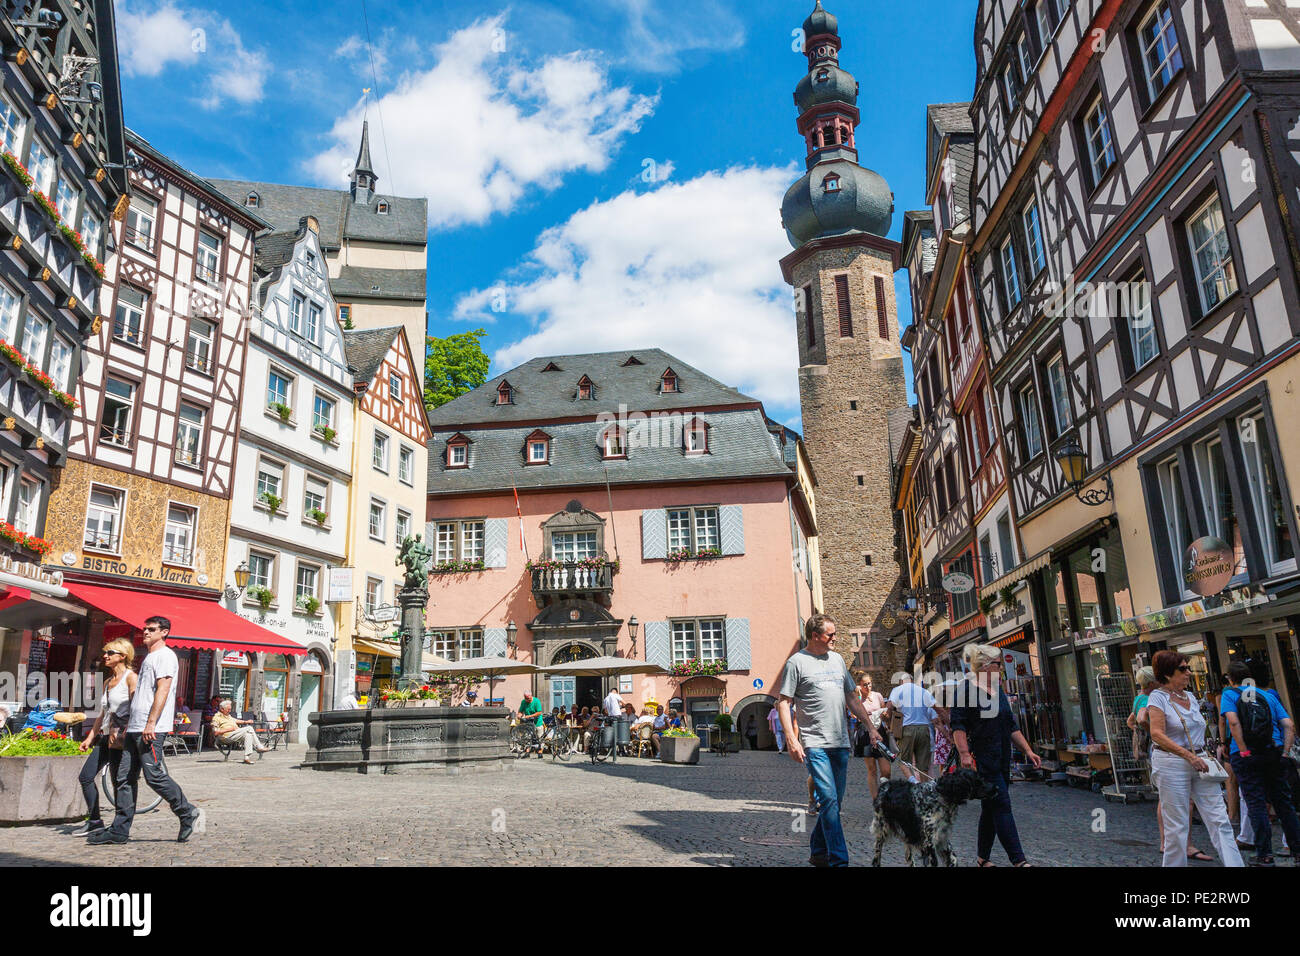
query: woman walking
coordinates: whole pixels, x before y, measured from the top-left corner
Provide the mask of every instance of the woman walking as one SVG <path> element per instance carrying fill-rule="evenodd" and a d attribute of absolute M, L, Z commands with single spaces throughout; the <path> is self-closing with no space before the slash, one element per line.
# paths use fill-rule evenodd
<path fill-rule="evenodd" d="M 1154 655 L 1152 666 L 1159 686 L 1150 692 L 1146 709 L 1153 745 L 1151 774 L 1160 793 L 1161 817 L 1163 836 L 1163 867 L 1186 867 L 1190 827 L 1190 803 L 1194 801 L 1222 863 L 1230 868 L 1244 866 L 1228 816 L 1219 779 L 1208 779 L 1202 776 L 1208 769 L 1205 750 L 1206 721 L 1198 701 L 1188 688 L 1192 670 L 1186 656 L 1171 650 L 1163 650 Z"/>
<path fill-rule="evenodd" d="M 1015 867 L 1030 866 L 1023 851 L 1012 811 L 1009 792 L 1012 748 L 1017 747 L 1039 769 L 1041 761 L 1018 728 L 1008 699 L 1001 689 L 1002 651 L 990 645 L 968 645 L 963 653 L 974 686 L 958 697 L 960 705 L 952 708 L 950 719 L 953 742 L 959 754 L 962 768 L 976 770 L 995 794 L 983 800 L 978 829 L 978 867 L 994 866 L 990 859 L 995 835 Z"/>
<path fill-rule="evenodd" d="M 104 828 L 100 812 L 99 795 L 96 779 L 102 768 L 111 763 L 111 751 L 121 751 L 130 710 L 130 702 L 137 686 L 137 676 L 131 668 L 134 657 L 134 647 L 128 639 L 120 638 L 110 642 L 103 648 L 102 659 L 105 666 L 111 671 L 99 704 L 99 714 L 87 736 L 78 746 L 81 751 L 90 753 L 80 772 L 79 781 L 88 806 L 88 820 L 72 834 L 83 836 Z"/>
<path fill-rule="evenodd" d="M 863 757 L 868 774 L 868 786 L 873 806 L 879 789 L 880 778 L 889 779 L 892 771 L 892 764 L 881 748 L 870 743 L 868 732 L 865 727 L 860 729 L 855 745 L 858 755 Z M 863 672 L 858 680 L 858 694 L 873 724 L 881 736 L 883 746 L 893 748 L 887 729 L 882 719 L 887 705 L 885 698 L 878 692 L 874 691 L 871 676 Z"/>

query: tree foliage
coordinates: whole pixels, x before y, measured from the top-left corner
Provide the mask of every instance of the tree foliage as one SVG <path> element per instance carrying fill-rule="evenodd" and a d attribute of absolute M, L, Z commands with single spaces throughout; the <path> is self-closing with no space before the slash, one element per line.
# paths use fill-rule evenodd
<path fill-rule="evenodd" d="M 480 328 L 475 330 L 451 335 L 443 338 L 428 336 L 426 343 L 424 401 L 429 408 L 436 408 L 485 383 L 487 379 L 490 362 L 480 343 L 487 331 Z"/>

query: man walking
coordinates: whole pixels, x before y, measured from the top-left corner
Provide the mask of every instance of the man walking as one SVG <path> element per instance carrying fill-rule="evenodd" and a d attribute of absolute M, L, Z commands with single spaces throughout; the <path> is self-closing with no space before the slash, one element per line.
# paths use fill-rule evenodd
<path fill-rule="evenodd" d="M 873 745 L 881 740 L 856 692 L 843 658 L 830 650 L 837 630 L 833 618 L 817 613 L 806 623 L 805 632 L 807 646 L 787 659 L 781 680 L 778 705 L 781 723 L 792 759 L 806 765 L 813 782 L 819 813 L 810 837 L 810 862 L 815 866 L 848 866 L 848 854 L 839 813 L 846 789 L 850 749 L 846 716 L 846 706 L 868 729 Z M 794 729 L 791 717 L 791 701 L 798 702 L 798 733 Z"/>
<path fill-rule="evenodd" d="M 1274 862 L 1268 806 L 1272 805 L 1277 814 L 1288 843 L 1293 852 L 1300 846 L 1300 822 L 1282 765 L 1283 758 L 1295 737 L 1294 724 L 1276 696 L 1255 686 L 1249 665 L 1235 660 L 1228 667 L 1229 687 L 1221 693 L 1220 708 L 1231 735 L 1230 758 L 1245 804 L 1243 816 L 1248 814 L 1254 828 L 1255 856 L 1250 866 L 1273 866 Z"/>
<path fill-rule="evenodd" d="M 912 779 L 915 783 L 917 773 L 928 778 L 931 767 L 932 741 L 931 731 L 932 721 L 937 715 L 934 697 L 918 684 L 914 683 L 910 674 L 903 673 L 903 682 L 893 689 L 889 697 L 885 720 L 891 719 L 895 710 L 903 714 L 902 732 L 899 742 L 899 757 L 906 764 L 913 768 Z"/>
<path fill-rule="evenodd" d="M 175 679 L 178 673 L 178 661 L 175 653 L 165 645 L 171 623 L 166 617 L 152 616 L 145 620 L 143 637 L 148 653 L 141 666 L 137 688 L 132 700 L 123 749 L 119 753 L 115 776 L 116 794 L 116 814 L 110 827 L 92 834 L 87 841 L 92 844 L 123 844 L 127 842 L 135 811 L 137 793 L 141 771 L 150 787 L 165 799 L 180 821 L 177 841 L 183 843 L 189 840 L 201 812 L 187 801 L 180 787 L 170 777 L 161 762 L 156 728 L 164 727 L 164 735 L 174 724 Z"/>

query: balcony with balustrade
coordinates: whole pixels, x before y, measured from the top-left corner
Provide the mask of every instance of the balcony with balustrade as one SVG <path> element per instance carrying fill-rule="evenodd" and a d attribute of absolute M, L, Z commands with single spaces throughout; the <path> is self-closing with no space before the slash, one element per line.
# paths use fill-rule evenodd
<path fill-rule="evenodd" d="M 608 607 L 612 600 L 614 578 L 618 570 L 618 561 L 599 557 L 573 561 L 545 560 L 530 562 L 528 567 L 533 595 L 538 607 L 542 608 L 563 600 L 578 599 L 594 601 Z"/>

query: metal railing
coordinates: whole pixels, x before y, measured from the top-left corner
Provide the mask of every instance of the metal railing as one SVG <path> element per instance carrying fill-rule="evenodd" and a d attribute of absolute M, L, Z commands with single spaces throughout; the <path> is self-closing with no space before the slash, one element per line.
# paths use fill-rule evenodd
<path fill-rule="evenodd" d="M 531 573 L 532 581 L 532 590 L 536 593 L 557 593 L 579 591 L 612 591 L 614 572 L 612 566 L 583 567 L 579 562 L 565 562 L 553 567 L 534 568 Z"/>
<path fill-rule="evenodd" d="M 141 347 L 143 335 L 143 320 L 133 328 L 129 327 L 119 319 L 115 319 L 113 325 L 113 338 L 127 343 L 137 347 Z"/>
<path fill-rule="evenodd" d="M 151 230 L 146 232 L 129 227 L 125 227 L 123 234 L 124 240 L 148 252 L 152 253 L 154 248 L 154 241 Z"/>
<path fill-rule="evenodd" d="M 130 446 L 128 429 L 124 427 L 116 427 L 105 423 L 100 427 L 99 439 L 100 443 L 126 448 Z"/>
<path fill-rule="evenodd" d="M 94 533 L 87 531 L 83 540 L 83 548 L 116 553 L 120 552 L 120 534 L 110 534 Z"/>
<path fill-rule="evenodd" d="M 206 356 L 200 356 L 195 350 L 189 349 L 186 353 L 185 361 L 186 367 L 206 374 L 210 374 L 212 370 L 212 361 L 210 353 Z"/>
<path fill-rule="evenodd" d="M 193 549 L 186 549 L 165 545 L 163 551 L 163 562 L 169 564 L 184 566 L 188 567 L 192 564 L 193 554 Z"/>

